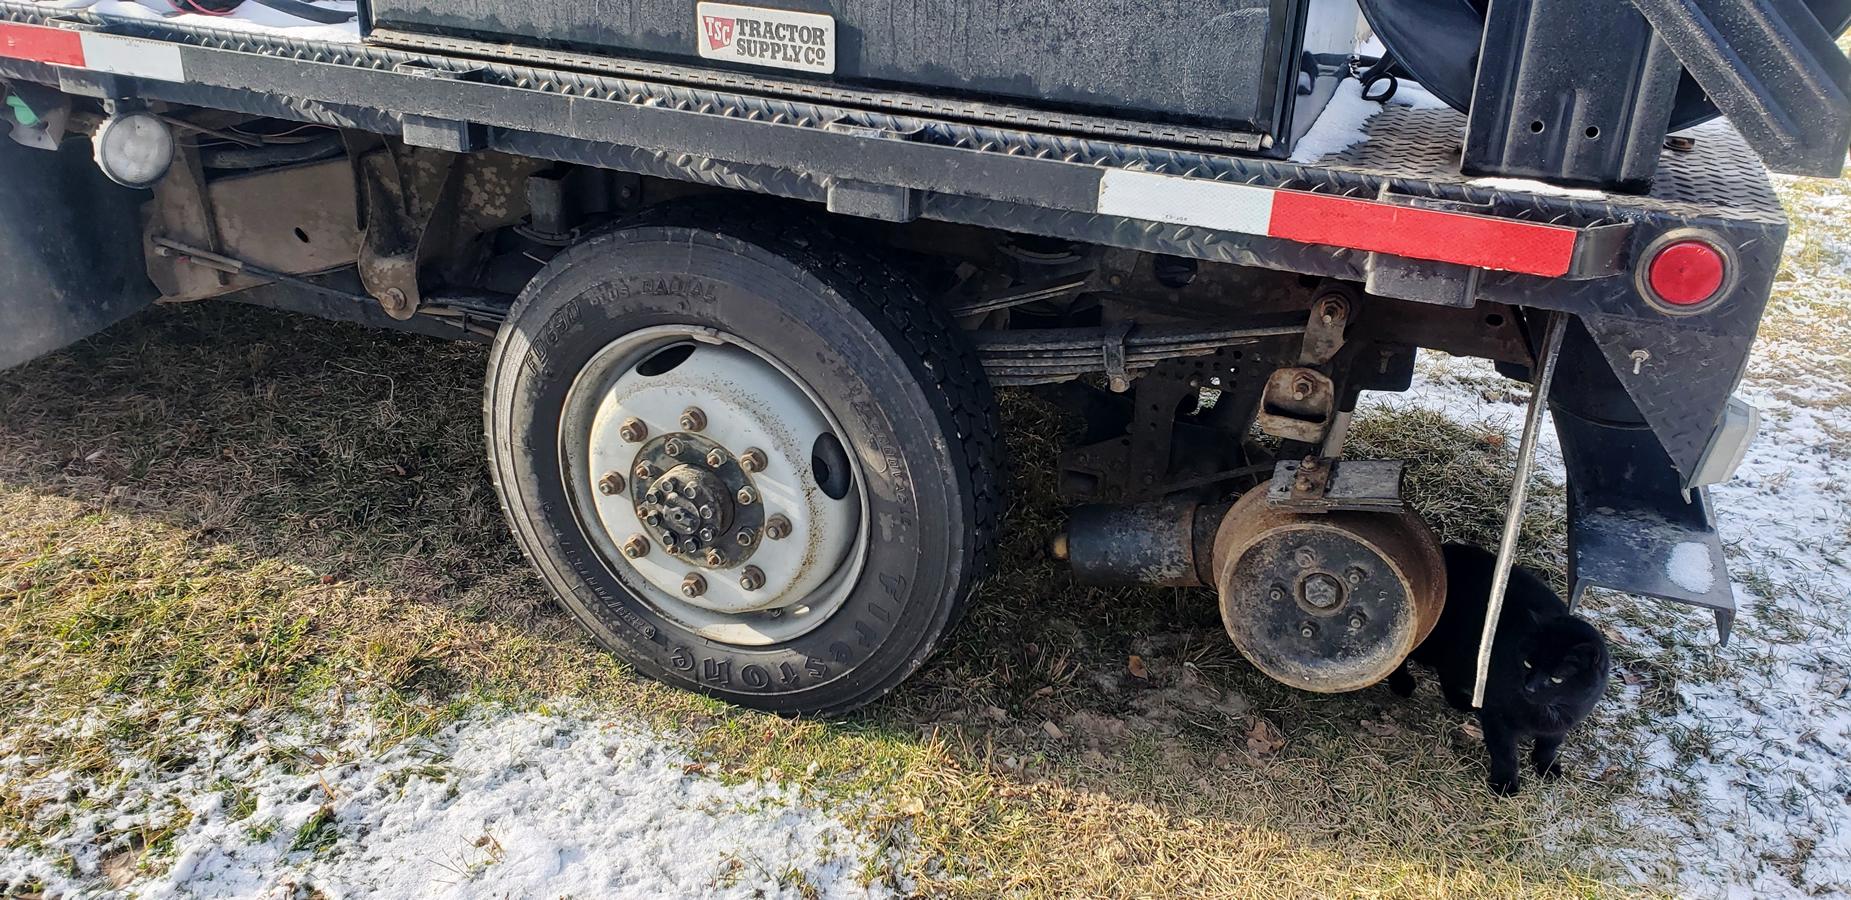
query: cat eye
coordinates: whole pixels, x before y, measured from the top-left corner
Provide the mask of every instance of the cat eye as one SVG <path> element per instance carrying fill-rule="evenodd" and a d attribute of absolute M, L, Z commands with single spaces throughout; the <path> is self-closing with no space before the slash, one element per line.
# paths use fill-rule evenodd
<path fill-rule="evenodd" d="M 1550 680 L 1552 684 L 1562 684 L 1565 678 L 1557 676 L 1558 677 L 1552 677 Z"/>
<path fill-rule="evenodd" d="M 1523 666 L 1526 670 L 1528 669 L 1532 669 L 1533 665 L 1528 660 L 1523 661 Z"/>

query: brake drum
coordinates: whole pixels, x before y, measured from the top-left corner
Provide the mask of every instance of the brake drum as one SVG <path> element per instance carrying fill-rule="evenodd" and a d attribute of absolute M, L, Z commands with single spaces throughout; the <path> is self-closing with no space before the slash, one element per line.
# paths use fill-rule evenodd
<path fill-rule="evenodd" d="M 1309 691 L 1334 694 L 1369 687 L 1391 674 L 1434 628 L 1445 602 L 1446 578 L 1439 540 L 1416 513 L 1406 510 L 1396 513 L 1337 511 L 1313 514 L 1269 507 L 1264 484 L 1244 495 L 1223 519 L 1215 540 L 1214 570 L 1224 624 L 1237 649 L 1255 666 L 1282 683 Z"/>

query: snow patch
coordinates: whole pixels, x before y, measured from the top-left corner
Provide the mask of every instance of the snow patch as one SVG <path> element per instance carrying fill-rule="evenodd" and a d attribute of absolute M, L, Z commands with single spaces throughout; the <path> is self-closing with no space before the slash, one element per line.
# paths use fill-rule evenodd
<path fill-rule="evenodd" d="M 1535 180 L 1515 178 L 1487 177 L 1473 180 L 1467 183 L 1473 186 L 1515 192 L 1558 196 L 1578 199 L 1601 200 L 1606 199 L 1606 194 L 1598 190 L 1557 186 Z"/>
<path fill-rule="evenodd" d="M 136 896 L 224 898 L 318 895 L 337 900 L 352 897 L 787 897 L 860 898 L 892 895 L 889 886 L 862 884 L 862 873 L 887 868 L 867 840 L 852 825 L 791 789 L 759 781 L 731 783 L 709 775 L 676 747 L 681 739 L 627 723 L 564 715 L 504 712 L 467 719 L 430 738 L 372 753 L 373 722 L 348 722 L 333 737 L 309 723 L 246 722 L 242 739 L 223 731 L 199 732 L 182 768 L 164 771 L 140 759 L 117 760 L 126 776 L 98 781 L 73 771 L 42 780 L 27 792 L 44 803 L 34 813 L 42 828 L 56 833 L 43 846 L 0 849 L 0 883 L 43 882 L 48 896 L 102 893 L 108 836 L 191 818 L 170 844 L 171 863 L 117 889 Z M 17 777 L 23 758 L 0 754 L 0 778 Z M 250 793 L 236 801 L 227 784 Z M 67 854 L 76 874 L 58 863 Z"/>
<path fill-rule="evenodd" d="M 1707 594 L 1715 585 L 1714 565 L 1709 546 L 1698 542 L 1680 542 L 1673 550 L 1667 562 L 1665 575 L 1679 587 L 1697 594 Z"/>

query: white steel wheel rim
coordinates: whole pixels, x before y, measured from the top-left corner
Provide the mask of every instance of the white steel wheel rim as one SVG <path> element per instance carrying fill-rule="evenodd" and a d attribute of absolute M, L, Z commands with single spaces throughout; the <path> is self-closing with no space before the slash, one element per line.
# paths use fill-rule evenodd
<path fill-rule="evenodd" d="M 860 467 L 828 408 L 795 373 L 749 342 L 715 330 L 685 325 L 642 329 L 610 343 L 583 368 L 566 396 L 559 434 L 565 484 L 578 523 L 596 546 L 607 569 L 656 612 L 707 639 L 740 646 L 766 646 L 794 640 L 822 625 L 848 600 L 866 557 L 869 531 L 866 490 Z M 681 417 L 692 408 L 705 417 L 696 430 L 685 427 Z M 667 488 L 704 487 L 693 501 Z M 775 516 L 786 530 L 780 539 L 769 526 Z M 699 591 L 685 589 L 690 575 L 700 576 Z M 643 433 L 625 432 L 624 425 L 641 422 Z M 756 587 L 746 580 L 748 567 L 759 578 Z M 739 496 L 738 486 L 751 487 L 751 496 Z M 749 543 L 739 536 L 742 530 L 756 535 Z M 648 543 L 638 556 L 637 538 Z"/>

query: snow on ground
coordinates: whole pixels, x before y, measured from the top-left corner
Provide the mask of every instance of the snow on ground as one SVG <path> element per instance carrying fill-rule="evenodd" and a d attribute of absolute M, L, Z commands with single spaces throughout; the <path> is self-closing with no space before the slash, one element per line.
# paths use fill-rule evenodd
<path fill-rule="evenodd" d="M 1648 775 L 1629 813 L 1640 825 L 1666 834 L 1681 851 L 1677 860 L 1634 860 L 1642 876 L 1670 876 L 1698 896 L 1765 897 L 1851 895 L 1851 490 L 1851 451 L 1841 437 L 1851 433 L 1851 408 L 1827 392 L 1841 385 L 1796 375 L 1791 356 L 1822 366 L 1851 352 L 1847 346 L 1795 346 L 1764 334 L 1739 394 L 1763 410 L 1763 427 L 1735 479 L 1712 491 L 1741 613 L 1730 646 L 1718 649 L 1709 615 L 1675 606 L 1649 627 L 1622 618 L 1624 606 L 1659 602 L 1614 596 L 1587 613 L 1606 631 L 1677 668 L 1678 713 L 1662 717 L 1655 710 L 1628 747 L 1604 747 L 1595 753 L 1644 753 Z M 1517 438 L 1524 408 L 1484 403 L 1487 385 L 1504 383 L 1487 362 L 1425 354 L 1413 392 L 1377 398 L 1387 406 L 1432 408 L 1466 424 L 1485 421 Z M 1538 457 L 1543 476 L 1562 479 L 1562 462 L 1552 429 L 1546 429 Z M 1810 297 L 1824 315 L 1851 316 L 1851 298 L 1822 287 Z M 1618 702 L 1637 705 L 1643 689 L 1629 685 Z M 1683 577 L 1696 580 L 1698 566 L 1705 561 L 1684 560 Z M 1692 650 L 1675 658 L 1675 643 Z"/>
<path fill-rule="evenodd" d="M 226 722 L 196 731 L 177 768 L 143 760 L 122 760 L 122 777 L 96 781 L 74 774 L 39 782 L 39 822 L 69 819 L 45 845 L 0 849 L 0 885 L 42 882 L 48 896 L 125 895 L 210 898 L 363 897 L 877 897 L 891 892 L 863 883 L 863 872 L 881 872 L 880 858 L 856 828 L 785 788 L 759 782 L 731 783 L 709 775 L 676 749 L 678 739 L 629 724 L 575 714 L 481 713 L 427 738 L 372 753 L 373 726 L 363 720 L 342 726 L 245 722 L 234 739 Z M 99 857 L 97 835 L 160 828 L 190 817 L 139 878 L 132 862 Z M 0 739 L 0 780 L 23 761 Z M 246 786 L 249 794 L 230 793 L 226 785 Z"/>

